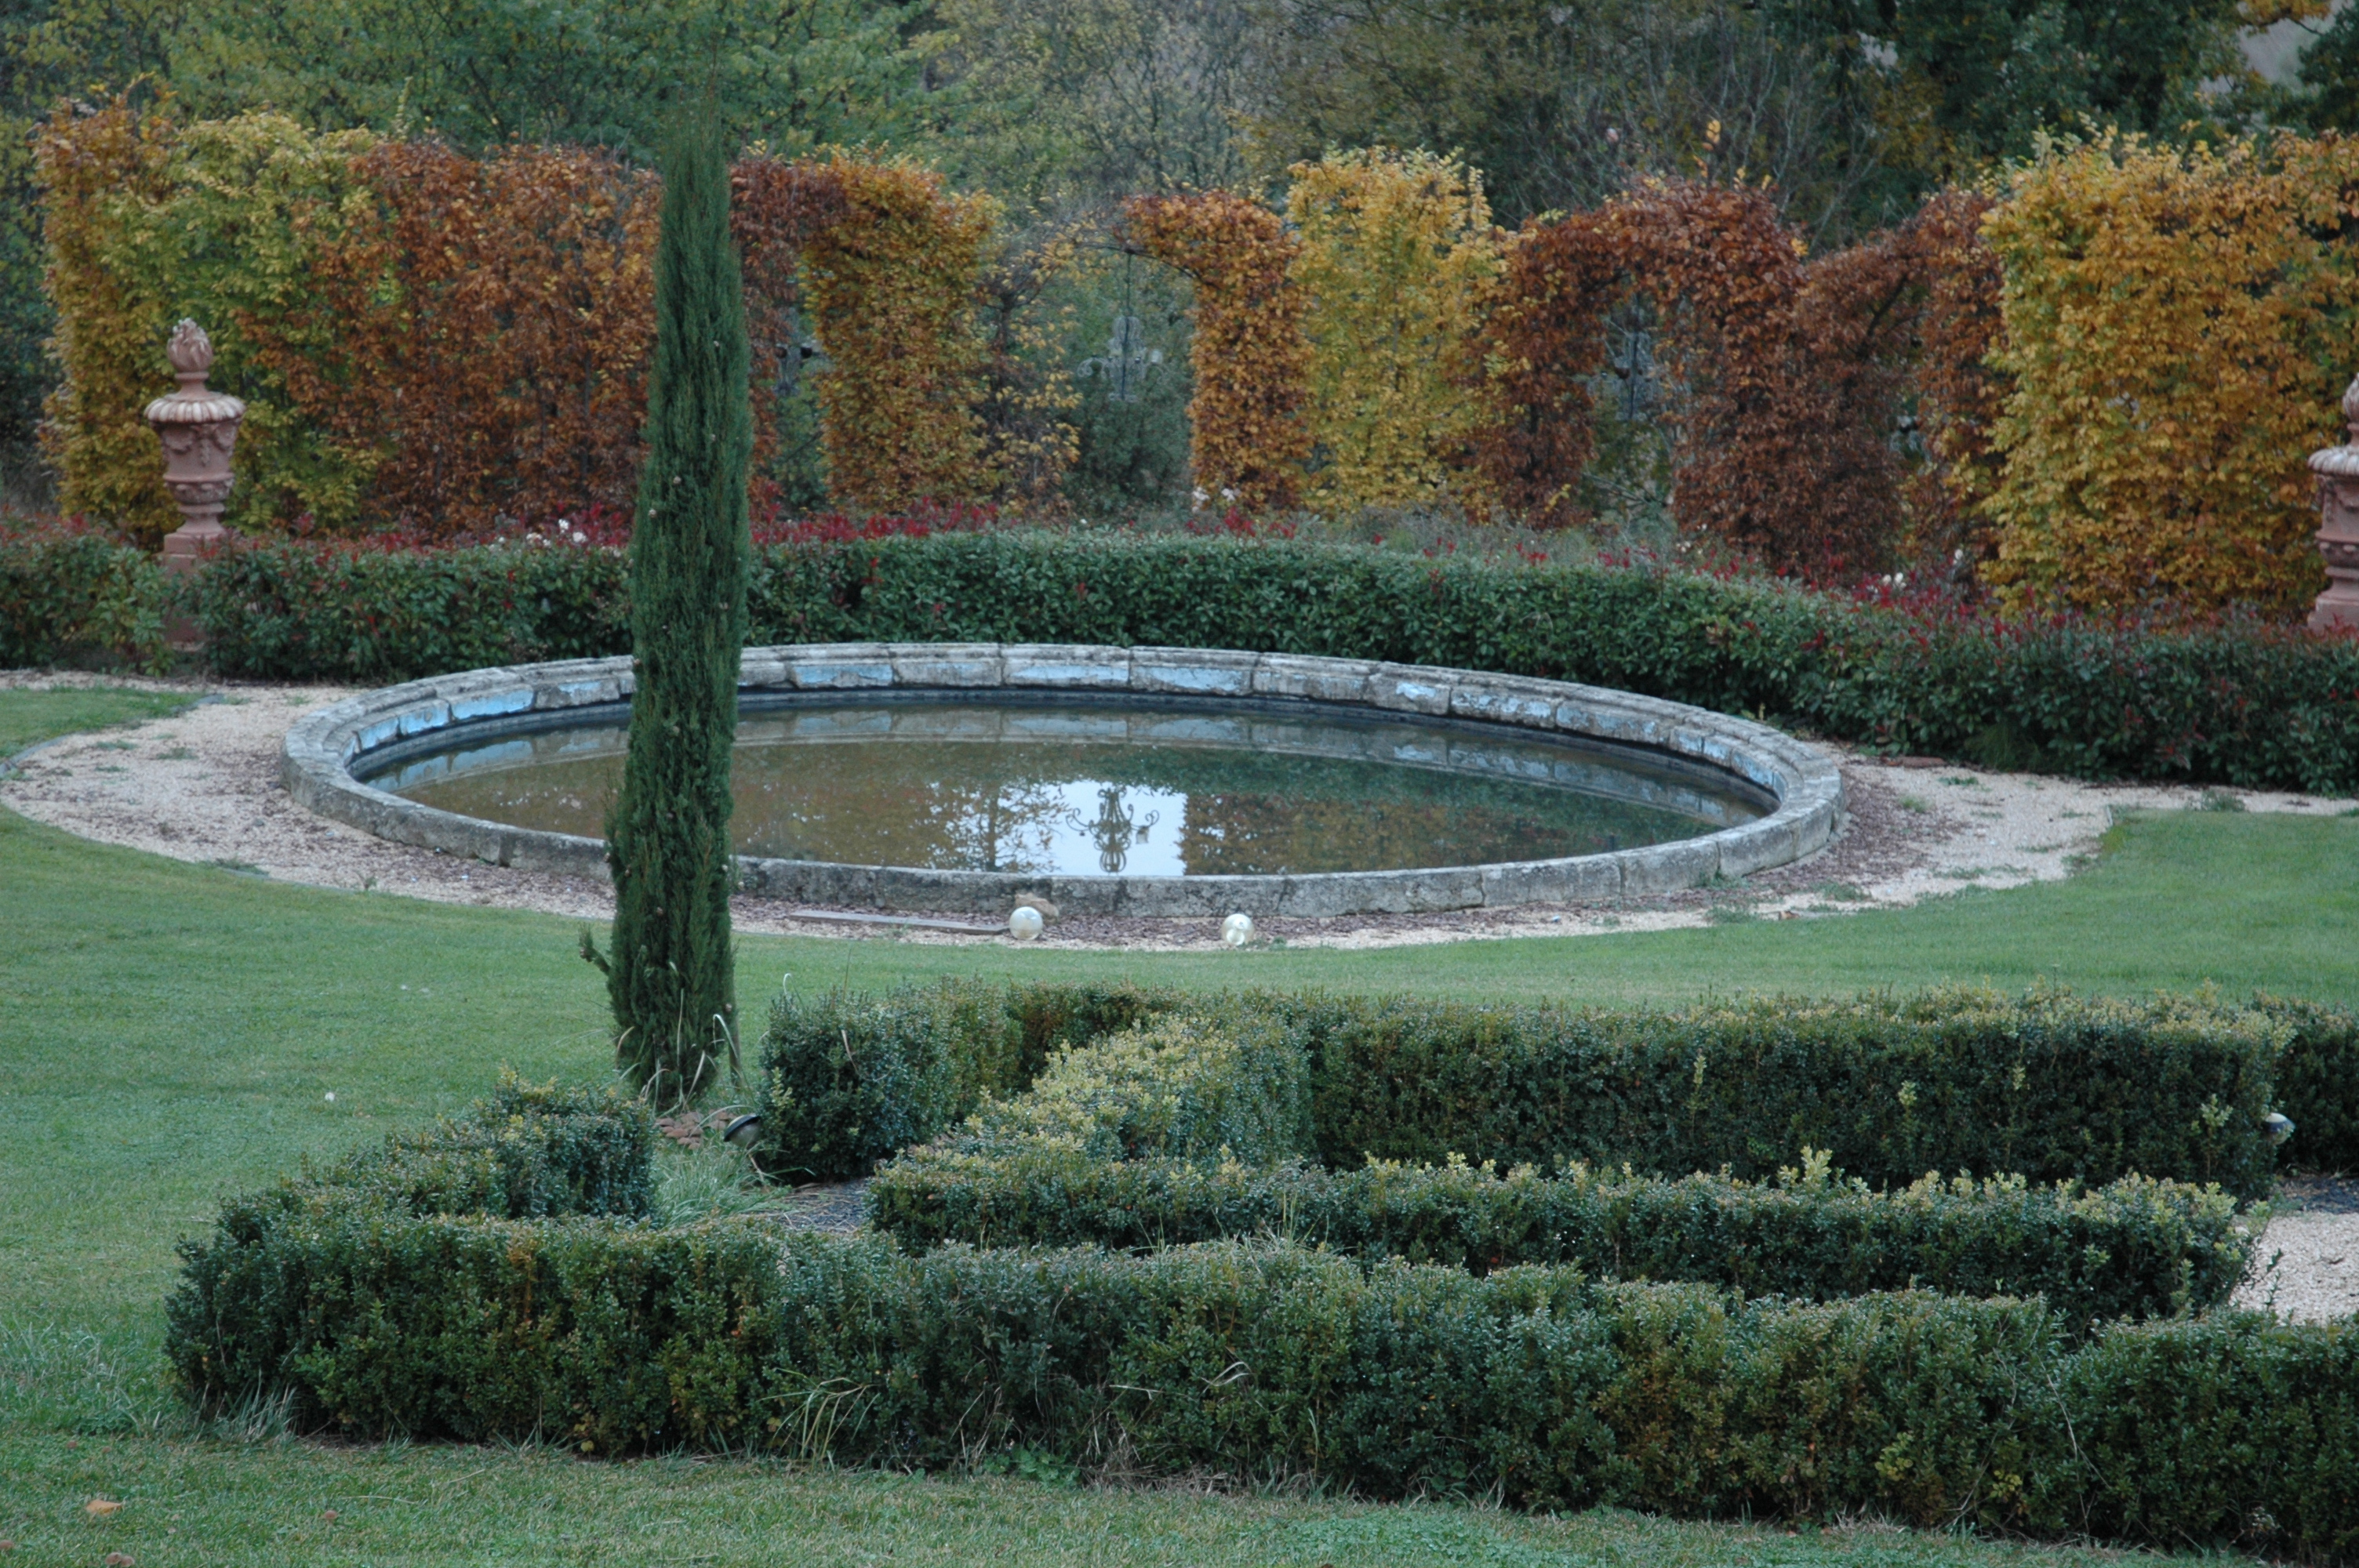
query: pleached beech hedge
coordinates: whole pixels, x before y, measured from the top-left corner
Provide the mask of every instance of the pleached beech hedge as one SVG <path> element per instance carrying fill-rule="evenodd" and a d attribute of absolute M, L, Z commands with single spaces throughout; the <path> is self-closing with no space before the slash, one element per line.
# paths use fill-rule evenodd
<path fill-rule="evenodd" d="M 641 461 L 654 324 L 653 269 L 659 181 L 601 149 L 510 144 L 472 157 L 434 140 L 395 142 L 360 129 L 320 135 L 279 114 L 190 122 L 167 100 L 143 112 L 121 97 L 109 105 L 60 108 L 35 137 L 62 384 L 49 400 L 43 438 L 65 508 L 104 519 L 152 546 L 179 519 L 161 482 L 160 449 L 140 410 L 170 384 L 161 344 L 177 315 L 196 315 L 217 344 L 213 385 L 247 401 L 229 523 L 265 535 L 307 520 L 334 531 L 393 526 L 442 539 L 630 503 Z M 843 503 L 866 506 L 958 500 L 978 490 L 980 341 L 972 315 L 992 212 L 986 200 L 947 195 L 938 176 L 906 164 L 840 157 L 785 163 L 756 155 L 734 168 L 732 235 L 745 256 L 746 305 L 763 337 L 748 384 L 764 408 L 763 455 L 776 450 L 774 391 L 807 326 L 838 368 L 821 382 L 821 423 Z"/>
<path fill-rule="evenodd" d="M 277 1399 L 299 1429 L 478 1442 L 555 1438 L 585 1454 L 753 1449 L 813 1461 L 953 1468 L 1029 1448 L 1094 1473 L 1300 1477 L 1375 1497 L 1488 1496 L 1524 1508 L 1624 1507 L 1693 1518 L 1883 1516 L 1910 1524 L 2180 1544 L 2233 1542 L 2324 1564 L 2359 1562 L 2359 1329 L 2234 1313 L 2100 1326 L 2081 1336 L 2040 1302 L 1898 1292 L 1804 1303 L 1695 1284 L 1603 1283 L 1568 1267 L 1457 1268 L 1362 1260 L 1281 1241 L 1210 1243 L 1134 1256 L 1092 1249 L 902 1251 L 884 1238 L 789 1234 L 743 1217 L 667 1229 L 646 1222 L 631 1183 L 645 1168 L 647 1122 L 636 1108 L 517 1104 L 517 1100 L 228 1205 L 212 1236 L 185 1247 L 186 1272 L 167 1313 L 169 1362 L 200 1409 Z"/>

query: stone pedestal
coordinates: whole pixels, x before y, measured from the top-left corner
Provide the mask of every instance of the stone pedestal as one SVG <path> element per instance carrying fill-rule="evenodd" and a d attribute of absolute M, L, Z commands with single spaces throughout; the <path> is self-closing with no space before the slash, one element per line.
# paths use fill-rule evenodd
<path fill-rule="evenodd" d="M 2322 522 L 2316 537 L 2331 582 L 2316 601 L 2309 623 L 2312 631 L 2359 630 L 2359 378 L 2355 378 L 2341 403 L 2351 434 L 2345 444 L 2319 450 L 2309 459 L 2309 467 L 2315 475 Z"/>
<path fill-rule="evenodd" d="M 183 524 L 165 538 L 162 560 L 167 571 L 180 575 L 192 574 L 205 556 L 230 534 L 219 520 L 234 486 L 232 454 L 245 406 L 240 399 L 209 390 L 204 384 L 214 356 L 208 336 L 195 322 L 184 319 L 173 331 L 166 351 L 179 384 L 178 390 L 148 404 L 144 416 L 158 432 L 165 454 L 165 484 L 184 516 Z M 167 639 L 176 651 L 192 651 L 203 645 L 201 631 L 190 618 L 175 615 L 166 623 Z"/>

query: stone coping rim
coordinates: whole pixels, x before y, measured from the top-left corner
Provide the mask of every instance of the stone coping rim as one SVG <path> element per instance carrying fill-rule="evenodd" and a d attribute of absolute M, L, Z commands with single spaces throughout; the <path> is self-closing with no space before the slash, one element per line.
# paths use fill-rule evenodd
<path fill-rule="evenodd" d="M 1764 817 L 1689 839 L 1584 857 L 1419 870 L 1183 877 L 953 871 L 738 857 L 745 892 L 815 904 L 1002 914 L 1018 903 L 1047 900 L 1065 914 L 1190 916 L 1245 913 L 1307 917 L 1564 903 L 1595 903 L 1669 892 L 1771 868 L 1815 852 L 1833 835 L 1843 805 L 1840 772 L 1825 754 L 1768 726 L 1679 703 L 1573 683 L 1430 666 L 1243 651 L 1057 644 L 857 643 L 776 645 L 745 650 L 738 690 L 749 707 L 787 706 L 793 693 L 834 703 L 927 693 L 945 700 L 996 689 L 1023 693 L 1239 699 L 1238 708 L 1271 702 L 1507 735 L 1573 737 L 1685 772 L 1700 766 L 1776 803 Z M 595 838 L 506 826 L 428 807 L 359 781 L 353 765 L 408 741 L 440 745 L 479 722 L 516 719 L 538 730 L 626 711 L 633 661 L 620 656 L 474 670 L 380 688 L 303 716 L 287 733 L 280 775 L 291 796 L 307 808 L 391 840 L 505 866 L 604 878 L 603 844 Z"/>

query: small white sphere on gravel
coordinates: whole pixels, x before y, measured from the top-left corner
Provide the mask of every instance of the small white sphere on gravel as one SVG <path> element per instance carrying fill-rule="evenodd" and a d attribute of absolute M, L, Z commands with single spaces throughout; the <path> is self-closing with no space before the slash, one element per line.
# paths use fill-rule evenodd
<path fill-rule="evenodd" d="M 1254 923 L 1250 916 L 1243 913 L 1232 913 L 1222 924 L 1222 939 L 1231 946 L 1242 948 L 1253 942 L 1255 932 Z"/>
<path fill-rule="evenodd" d="M 1010 935 L 1017 940 L 1030 940 L 1038 938 L 1043 933 L 1045 922 L 1039 911 L 1029 905 L 1017 906 L 1009 915 L 1008 927 Z"/>

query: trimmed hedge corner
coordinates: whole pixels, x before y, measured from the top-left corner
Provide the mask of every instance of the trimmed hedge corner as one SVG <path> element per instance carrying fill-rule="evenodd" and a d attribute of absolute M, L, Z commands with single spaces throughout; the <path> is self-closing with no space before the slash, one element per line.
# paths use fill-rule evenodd
<path fill-rule="evenodd" d="M 169 587 L 158 565 L 142 550 L 79 525 L 27 525 L 0 515 L 0 667 L 47 665 L 70 660 L 94 658 L 137 667 L 161 669 L 170 659 L 164 631 Z"/>
<path fill-rule="evenodd" d="M 2297 1124 L 2295 1135 L 2281 1155 L 2281 1162 L 2296 1170 L 2359 1173 L 2359 1018 L 2349 1010 L 2262 995 L 2254 1000 L 2253 1008 L 2290 1033 L 2277 1068 L 2275 1100 Z"/>

